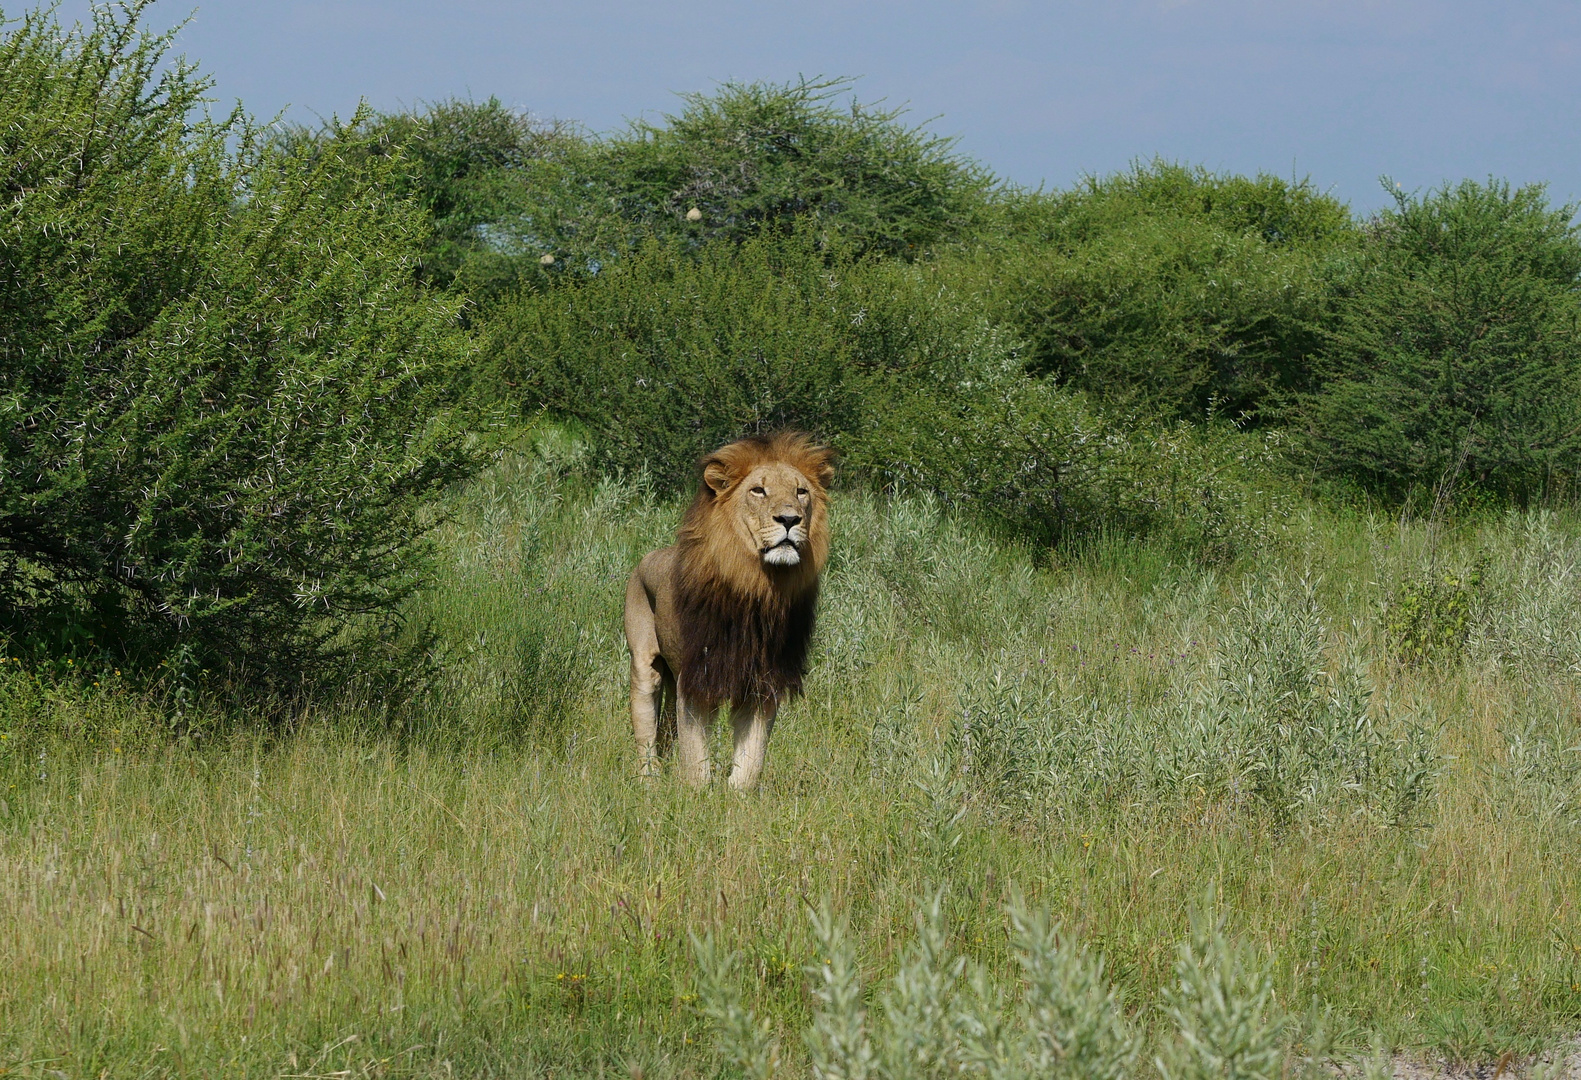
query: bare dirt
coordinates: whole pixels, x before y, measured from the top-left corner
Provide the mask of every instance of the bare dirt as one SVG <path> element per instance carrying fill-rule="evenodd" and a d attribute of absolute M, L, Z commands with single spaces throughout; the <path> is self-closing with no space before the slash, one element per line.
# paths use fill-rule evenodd
<path fill-rule="evenodd" d="M 1531 1059 L 1506 1058 L 1492 1063 L 1465 1064 L 1425 1061 L 1401 1055 L 1394 1057 L 1392 1070 L 1395 1080 L 1523 1080 L 1540 1077 L 1550 1080 L 1581 1080 L 1581 1037 L 1563 1048 Z"/>

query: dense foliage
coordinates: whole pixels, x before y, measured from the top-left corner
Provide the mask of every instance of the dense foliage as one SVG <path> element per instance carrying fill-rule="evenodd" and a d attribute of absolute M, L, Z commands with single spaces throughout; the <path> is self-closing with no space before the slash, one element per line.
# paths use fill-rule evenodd
<path fill-rule="evenodd" d="M 539 122 L 492 99 L 480 102 L 453 99 L 437 102 L 423 110 L 371 116 L 366 122 L 348 127 L 332 121 L 317 130 L 291 124 L 271 133 L 271 147 L 285 153 L 336 153 L 371 167 L 374 175 L 396 197 L 408 199 L 422 211 L 429 230 L 423 241 L 420 271 L 425 282 L 445 286 L 462 273 L 470 286 L 510 287 L 516 283 L 517 270 L 492 241 L 501 221 L 516 220 L 526 207 L 531 178 L 580 146 L 576 135 L 559 125 Z"/>
<path fill-rule="evenodd" d="M 840 439 L 871 476 L 899 477 L 967 502 L 1042 540 L 1125 520 L 1127 529 L 1156 530 L 1161 505 L 1221 506 L 1222 455 L 1178 455 L 1181 446 L 1219 446 L 1256 487 L 1292 486 L 1265 466 L 1315 473 L 1330 489 L 1399 502 L 1459 489 L 1463 497 L 1522 500 L 1570 489 L 1576 468 L 1574 341 L 1577 248 L 1568 207 L 1552 207 L 1540 189 L 1467 184 L 1418 197 L 1397 192 L 1398 206 L 1364 222 L 1308 181 L 1227 175 L 1159 160 L 1051 193 L 998 188 L 944 141 L 898 123 L 898 112 L 837 103 L 844 80 L 790 84 L 727 84 L 712 95 L 688 95 L 681 113 L 602 138 L 532 121 L 495 103 L 451 102 L 378 120 L 382 145 L 411 147 L 402 188 L 431 210 L 435 230 L 424 263 L 475 301 L 493 366 L 480 384 L 511 405 L 575 418 L 597 435 L 605 463 L 679 479 L 681 461 L 736 431 L 800 423 Z M 1080 482 L 1110 473 L 1116 444 L 1134 461 L 1162 454 L 1174 496 L 1149 483 L 1126 510 L 1131 485 Z M 1260 447 L 1209 434 L 1214 428 L 1274 431 Z M 1029 417 L 1059 415 L 1074 444 Z M 1001 360 L 983 360 L 981 343 L 993 337 Z M 921 280 L 895 264 L 921 261 Z M 839 289 L 812 287 L 825 274 Z"/>
<path fill-rule="evenodd" d="M 711 246 L 691 258 L 656 239 L 593 278 L 525 295 L 498 312 L 490 324 L 489 349 L 503 393 L 581 423 L 593 437 L 596 455 L 607 465 L 632 471 L 648 467 L 665 488 L 688 483 L 699 455 L 742 432 L 761 432 L 792 426 L 828 432 L 854 431 L 863 416 L 863 370 L 895 359 L 862 347 L 884 333 L 859 315 L 876 266 L 857 267 L 842 257 L 825 264 L 806 238 L 788 245 L 753 239 L 739 250 Z"/>
<path fill-rule="evenodd" d="M 1071 191 L 1009 200 L 1001 232 L 986 239 L 1002 317 L 1027 339 L 1034 372 L 1165 415 L 1198 420 L 1209 414 L 1255 417 L 1296 389 L 1306 388 L 1333 300 L 1332 283 L 1354 238 L 1347 208 L 1303 182 L 1224 176 L 1158 161 L 1109 178 L 1088 180 Z"/>
<path fill-rule="evenodd" d="M 487 344 L 502 392 L 520 402 L 575 419 L 594 437 L 595 454 L 607 465 L 630 471 L 646 469 L 666 488 L 692 482 L 692 466 L 701 454 L 738 434 L 802 426 L 844 445 L 865 430 L 880 388 L 936 365 L 969 364 L 982 320 L 951 297 L 940 297 L 921 276 L 900 263 L 855 257 L 849 250 L 824 251 L 809 229 L 783 240 L 756 237 L 736 246 L 709 246 L 692 255 L 656 239 L 597 275 L 545 291 L 530 292 L 495 313 Z"/>
<path fill-rule="evenodd" d="M 387 176 L 393 190 L 422 206 L 432 224 L 423 259 L 424 277 L 442 285 L 457 280 L 472 297 L 486 301 L 519 288 L 541 287 L 554 277 L 596 275 L 603 265 L 635 252 L 654 236 L 685 250 L 814 230 L 821 241 L 853 250 L 912 258 L 943 242 L 965 238 L 984 215 L 991 181 L 985 170 L 954 153 L 951 141 L 901 123 L 902 111 L 838 100 L 852 87 L 843 79 L 800 80 L 793 83 L 725 84 L 713 95 L 686 95 L 684 110 L 658 124 L 640 121 L 609 137 L 594 137 L 505 108 L 497 101 L 446 100 L 421 109 L 377 116 L 346 153 L 399 159 Z M 283 147 L 328 147 L 341 141 L 336 124 L 317 130 L 289 126 L 274 138 Z"/>
<path fill-rule="evenodd" d="M 952 153 L 951 141 L 899 123 L 900 111 L 836 100 L 850 87 L 847 80 L 804 80 L 788 84 L 726 84 L 712 95 L 685 95 L 685 109 L 660 124 L 637 123 L 626 133 L 602 143 L 591 166 L 600 187 L 627 220 L 702 242 L 787 232 L 804 218 L 862 250 L 907 256 L 943 239 L 960 238 L 972 224 L 989 181 L 984 170 Z"/>
<path fill-rule="evenodd" d="M 1569 208 L 1549 205 L 1541 190 L 1467 184 L 1419 197 L 1400 194 L 1398 207 L 1359 225 L 1344 206 L 1304 181 L 1227 176 L 1157 161 L 1056 194 L 1000 191 L 981 205 L 971 229 L 936 247 L 915 273 L 870 246 L 829 242 L 814 216 L 786 238 L 761 232 L 750 245 L 701 243 L 708 231 L 627 209 L 630 226 L 658 228 L 634 253 L 566 275 L 563 263 L 534 267 L 520 298 L 495 305 L 493 352 L 510 402 L 574 417 L 596 431 L 610 463 L 666 472 L 733 430 L 798 423 L 840 438 L 871 475 L 904 475 L 946 497 L 968 500 L 1040 541 L 1117 523 L 1147 532 L 1180 515 L 1207 521 L 1226 503 L 1221 483 L 1292 489 L 1291 469 L 1394 503 L 1460 486 L 1497 500 L 1569 490 L 1576 468 L 1576 279 L 1581 266 Z M 1205 433 L 1227 427 L 1271 432 L 1260 446 Z M 1119 452 L 1124 483 L 1109 484 Z"/>
<path fill-rule="evenodd" d="M 287 682 L 349 645 L 349 619 L 392 612 L 417 583 L 427 501 L 438 486 L 465 473 L 470 462 L 450 410 L 468 346 L 455 330 L 455 302 L 424 294 L 413 271 L 428 224 L 415 206 L 390 192 L 394 169 L 374 170 L 340 152 L 264 152 L 242 115 L 212 121 L 200 109 L 208 83 L 189 67 L 164 62 L 170 38 L 139 32 L 136 4 L 123 15 L 99 9 L 91 26 L 62 32 L 48 13 L 27 14 L 0 42 L 0 374 L 0 608 L 10 635 L 53 650 L 93 643 L 148 660 L 169 656 Z M 355 123 L 339 132 L 339 144 L 363 139 Z"/>
<path fill-rule="evenodd" d="M 864 474 L 882 479 L 890 490 L 927 492 L 1007 528 L 1010 534 L 1043 545 L 1088 541 L 1102 534 L 1152 538 L 1189 557 L 1223 562 L 1265 546 L 1277 536 L 1289 499 L 1276 489 L 1277 437 L 1251 435 L 1227 423 L 1146 422 L 1103 408 L 1088 395 L 1024 376 L 1001 336 L 982 341 L 975 366 L 935 372 L 933 378 L 878 398 L 872 407 L 872 427 L 851 453 Z"/>
<path fill-rule="evenodd" d="M 1417 197 L 1397 192 L 1396 205 L 1368 225 L 1361 272 L 1323 354 L 1322 386 L 1303 409 L 1308 457 L 1319 470 L 1396 500 L 1461 480 L 1490 495 L 1526 500 L 1574 484 L 1581 462 L 1581 310 L 1576 286 L 1581 270 L 1581 235 L 1572 224 L 1575 206 L 1552 207 L 1542 188 L 1467 181 Z"/>

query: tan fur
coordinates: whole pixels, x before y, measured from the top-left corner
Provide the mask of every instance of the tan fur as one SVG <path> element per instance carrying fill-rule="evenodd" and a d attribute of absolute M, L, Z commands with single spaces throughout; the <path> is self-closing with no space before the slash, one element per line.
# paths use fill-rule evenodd
<path fill-rule="evenodd" d="M 742 791 L 755 785 L 779 703 L 799 691 L 821 574 L 828 557 L 827 488 L 833 474 L 831 453 L 797 432 L 751 438 L 721 447 L 701 461 L 699 492 L 684 516 L 676 545 L 652 552 L 639 563 L 628 584 L 624 625 L 631 654 L 631 712 L 644 775 L 653 775 L 669 741 L 662 714 L 673 704 L 681 771 L 689 782 L 701 785 L 709 779 L 707 735 L 718 707 L 730 703 L 735 744 L 730 786 Z"/>

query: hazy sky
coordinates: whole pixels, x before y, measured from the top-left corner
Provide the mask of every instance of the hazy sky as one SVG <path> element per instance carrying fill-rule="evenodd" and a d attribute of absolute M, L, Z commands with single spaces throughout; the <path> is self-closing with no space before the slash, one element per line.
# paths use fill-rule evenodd
<path fill-rule="evenodd" d="M 409 0 L 205 0 L 179 38 L 179 48 L 217 78 L 217 92 L 264 118 L 285 107 L 295 119 L 350 113 L 362 96 L 382 110 L 451 96 L 498 97 L 508 104 L 604 131 L 677 109 L 676 92 L 707 90 L 723 80 L 790 80 L 800 75 L 859 75 L 858 96 L 903 105 L 1001 176 L 1023 184 L 1064 186 L 1085 173 L 1105 173 L 1154 155 L 1235 171 L 1306 175 L 1363 211 L 1386 201 L 1377 180 L 1385 173 L 1412 189 L 1464 177 L 1546 181 L 1558 201 L 1581 196 L 1581 5 L 1572 0 L 1334 0 L 1330 2 L 1207 0 L 1064 2 L 706 2 L 644 4 L 611 0 L 413 2 Z M 160 0 L 149 25 L 167 29 L 193 10 L 188 0 Z M 67 2 L 61 16 L 73 19 L 87 4 Z"/>

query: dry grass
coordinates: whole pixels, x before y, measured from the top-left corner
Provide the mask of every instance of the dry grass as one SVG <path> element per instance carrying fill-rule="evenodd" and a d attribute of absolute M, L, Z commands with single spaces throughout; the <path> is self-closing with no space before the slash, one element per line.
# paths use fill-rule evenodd
<path fill-rule="evenodd" d="M 193 750 L 115 733 L 162 717 L 103 688 L 24 694 L 10 674 L 0 732 L 73 722 L 75 735 L 0 753 L 0 1068 L 19 1075 L 711 1075 L 716 1068 L 696 999 L 688 929 L 711 927 L 744 957 L 747 1001 L 787 1033 L 807 1022 L 808 906 L 826 898 L 850 920 L 868 984 L 892 970 L 930 883 L 952 882 L 949 922 L 955 947 L 1003 974 L 1009 965 L 1003 907 L 1015 886 L 1104 954 L 1134 1018 L 1151 1030 L 1190 907 L 1215 883 L 1235 932 L 1270 971 L 1282 1008 L 1332 1005 L 1349 1035 L 1476 1060 L 1532 1051 L 1581 1024 L 1581 838 L 1578 697 L 1568 642 L 1581 554 L 1570 521 L 1497 522 L 1437 544 L 1438 561 L 1495 553 L 1484 609 L 1462 659 L 1411 673 L 1384 657 L 1375 605 L 1428 557 L 1422 532 L 1368 521 L 1297 523 L 1288 547 L 1241 574 L 1211 574 L 1120 543 L 1047 569 L 917 503 L 844 500 L 811 691 L 777 729 L 762 791 L 749 799 L 635 781 L 624 710 L 617 604 L 626 567 L 677 515 L 632 486 L 576 484 L 550 456 L 504 466 L 470 495 L 451 537 L 452 563 L 424 610 L 454 647 L 447 683 L 414 711 L 371 727 L 328 714 L 286 738 L 236 731 Z M 1333 748 L 1285 733 L 1291 716 L 1265 667 L 1235 659 L 1224 642 L 1250 619 L 1274 637 L 1317 617 L 1325 679 L 1353 661 L 1366 676 L 1377 755 L 1427 730 L 1433 767 L 1403 812 L 1374 789 L 1344 785 L 1284 746 Z M 1236 709 L 1246 753 L 1210 760 L 1179 732 Z M 991 763 L 1034 753 L 1049 767 L 1027 776 Z M 1252 679 L 1245 700 L 1225 697 L 1228 674 Z M 1271 583 L 1262 607 L 1247 604 L 1248 579 Z M 1291 794 L 1260 779 L 1277 762 Z M 1169 772 L 1162 747 L 1199 771 Z M 1119 742 L 1075 738 L 1098 729 Z"/>

